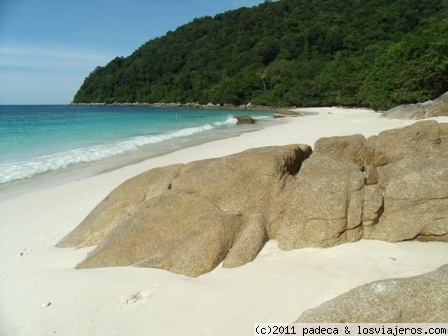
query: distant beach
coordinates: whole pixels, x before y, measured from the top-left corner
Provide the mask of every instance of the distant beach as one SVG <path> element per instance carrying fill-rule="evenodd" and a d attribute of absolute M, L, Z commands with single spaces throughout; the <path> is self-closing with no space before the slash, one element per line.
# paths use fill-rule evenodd
<path fill-rule="evenodd" d="M 79 224 L 99 202 L 123 181 L 152 168 L 228 155 L 252 148 L 296 143 L 313 145 L 320 137 L 359 134 L 370 136 L 385 130 L 410 125 L 416 121 L 388 119 L 373 110 L 333 108 L 300 109 L 307 116 L 287 119 L 278 124 L 270 124 L 252 132 L 243 132 L 237 137 L 230 137 L 228 132 L 222 132 L 222 139 L 201 141 L 195 146 L 180 146 L 169 153 L 95 175 L 24 193 L 0 202 L 0 334 L 22 336 L 37 335 L 93 335 L 97 336 L 122 335 L 249 335 L 253 333 L 253 324 L 265 322 L 292 322 L 304 311 L 314 307 L 352 288 L 380 279 L 417 275 L 434 270 L 448 261 L 448 247 L 447 243 L 409 241 L 398 243 L 365 240 L 325 249 L 308 248 L 289 251 L 280 250 L 275 241 L 268 242 L 253 262 L 237 268 L 227 269 L 220 267 L 195 279 L 158 269 L 123 267 L 78 270 L 74 268 L 92 248 L 72 249 L 55 248 L 55 244 Z M 177 109 L 171 117 L 174 123 L 176 114 L 183 118 Z M 448 122 L 448 117 L 438 117 L 439 122 Z M 227 118 L 220 117 L 216 122 L 226 122 Z M 220 128 L 214 126 L 213 134 Z M 200 121 L 200 125 L 211 123 Z"/>

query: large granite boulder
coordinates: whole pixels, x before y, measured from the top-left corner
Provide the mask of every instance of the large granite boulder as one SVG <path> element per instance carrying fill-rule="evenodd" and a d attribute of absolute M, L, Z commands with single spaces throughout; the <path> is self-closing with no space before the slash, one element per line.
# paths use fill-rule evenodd
<path fill-rule="evenodd" d="M 133 265 L 143 267 L 163 268 L 178 273 L 194 277 L 210 271 L 214 268 L 223 260 L 230 249 L 237 233 L 243 221 L 241 214 L 221 210 L 214 204 L 198 195 L 172 191 L 145 201 L 136 208 L 133 215 L 122 218 L 120 223 L 76 268 L 84 268 Z"/>
<path fill-rule="evenodd" d="M 386 131 L 367 139 L 360 135 L 318 139 L 313 154 L 309 146 L 304 145 L 258 148 L 225 157 L 154 169 L 128 180 L 109 194 L 86 218 L 78 227 L 57 244 L 61 247 L 76 247 L 97 246 L 77 268 L 135 265 L 133 266 L 158 267 L 191 276 L 198 276 L 211 270 L 223 261 L 223 268 L 240 266 L 254 259 L 267 240 L 275 238 L 284 250 L 306 247 L 328 247 L 361 239 L 378 239 L 393 242 L 412 239 L 448 242 L 448 124 L 439 124 L 434 121 L 423 121 L 404 128 Z"/>
<path fill-rule="evenodd" d="M 421 121 L 403 128 L 383 131 L 378 136 L 374 136 L 369 139 L 375 148 L 374 161 L 374 166 L 384 166 L 388 164 L 395 163 L 405 158 L 411 158 L 417 160 L 424 160 L 422 158 L 448 156 L 448 123 L 440 123 L 432 121 Z"/>
<path fill-rule="evenodd" d="M 375 159 L 377 163 L 378 185 L 382 191 L 384 200 L 384 210 L 377 224 L 369 227 L 364 233 L 364 237 L 368 239 L 379 239 L 393 242 L 408 239 L 448 241 L 448 124 L 439 124 L 435 121 L 423 121 L 401 129 L 384 131 L 375 138 Z"/>
<path fill-rule="evenodd" d="M 275 237 L 278 241 L 279 247 L 286 250 L 305 247 L 329 247 L 349 241 L 358 241 L 361 237 L 361 232 L 357 229 L 361 223 L 362 215 L 363 190 L 365 175 L 352 163 L 341 163 L 329 158 L 324 158 L 318 155 L 313 156 L 304 163 L 299 175 L 290 178 L 285 188 L 285 201 L 287 205 L 284 210 L 284 215 Z"/>
<path fill-rule="evenodd" d="M 241 266 L 255 259 L 258 254 L 265 244 L 269 239 L 266 229 L 266 219 L 262 214 L 258 213 L 251 216 L 240 229 L 235 239 L 232 247 L 227 254 L 222 267 L 231 268 Z"/>
<path fill-rule="evenodd" d="M 56 245 L 60 247 L 73 247 L 98 246 L 76 267 L 81 268 L 131 265 L 162 268 L 194 277 L 210 271 L 225 259 L 224 267 L 240 266 L 254 259 L 270 236 L 270 226 L 276 217 L 270 214 L 279 212 L 271 203 L 282 191 L 287 176 L 298 173 L 302 163 L 311 153 L 311 147 L 304 145 L 260 148 L 225 157 L 154 169 L 130 179 L 111 192 L 86 218 L 79 226 Z"/>
<path fill-rule="evenodd" d="M 78 227 L 61 240 L 56 246 L 61 247 L 75 247 L 79 248 L 97 245 L 103 241 L 121 221 L 125 216 L 131 216 L 136 207 L 143 202 L 148 199 L 154 198 L 160 195 L 165 191 L 170 189 L 171 181 L 180 174 L 181 165 L 174 165 L 162 168 L 155 168 L 128 180 L 114 190 L 100 203 L 91 212 L 81 223 Z"/>
<path fill-rule="evenodd" d="M 395 174 L 391 176 L 387 187 L 384 191 L 384 211 L 377 224 L 370 227 L 370 230 L 365 232 L 364 237 L 370 239 L 376 239 L 394 242 L 395 241 L 416 239 L 423 241 L 448 241 L 448 157 L 433 157 L 422 161 L 407 159 L 401 161 Z"/>
<path fill-rule="evenodd" d="M 315 150 L 309 159 L 304 162 L 299 174 L 289 177 L 285 190 L 285 195 L 289 200 L 289 205 L 285 209 L 281 224 L 275 237 L 279 243 L 279 247 L 283 249 L 292 249 L 304 247 L 327 247 L 347 242 L 356 241 L 362 238 L 363 203 L 370 203 L 370 199 L 364 197 L 364 189 L 366 182 L 364 167 L 369 164 L 373 156 L 373 149 L 362 135 L 349 136 L 318 139 L 315 145 Z M 379 212 L 372 203 L 369 215 L 371 221 L 374 213 Z M 373 203 L 382 208 L 382 200 L 378 203 L 378 197 L 372 197 Z M 372 195 L 371 190 L 366 196 Z"/>
<path fill-rule="evenodd" d="M 306 311 L 294 322 L 299 323 L 425 323 L 443 323 L 448 322 L 448 264 L 432 272 L 409 278 L 393 279 L 378 281 L 353 289 L 333 299 L 322 304 L 316 308 Z"/>
<path fill-rule="evenodd" d="M 399 129 L 385 131 L 376 136 L 366 139 L 360 135 L 326 138 L 319 139 L 316 143 L 314 153 L 303 164 L 299 174 L 289 176 L 285 187 L 284 202 L 289 204 L 285 209 L 280 225 L 274 235 L 282 249 L 292 249 L 304 247 L 326 247 L 362 239 L 377 239 L 392 242 L 412 239 L 423 240 L 448 241 L 448 149 L 447 124 L 439 124 L 435 121 L 424 121 Z"/>
<path fill-rule="evenodd" d="M 448 116 L 448 92 L 447 92 L 438 98 L 434 100 L 430 100 L 422 103 L 400 105 L 384 112 L 384 116 L 388 118 L 395 119 L 423 119 L 433 117 L 444 116 Z"/>

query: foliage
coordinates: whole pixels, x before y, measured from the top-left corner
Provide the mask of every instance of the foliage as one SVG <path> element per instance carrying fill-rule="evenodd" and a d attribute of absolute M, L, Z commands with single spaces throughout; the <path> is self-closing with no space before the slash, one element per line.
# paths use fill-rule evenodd
<path fill-rule="evenodd" d="M 267 1 L 253 8 L 243 8 L 210 17 L 199 18 L 143 45 L 128 57 L 117 57 L 104 67 L 97 67 L 86 79 L 74 98 L 74 103 L 115 102 L 189 102 L 231 104 L 253 103 L 273 106 L 280 105 L 298 106 L 323 105 L 367 106 L 382 108 L 400 103 L 432 98 L 448 90 L 447 75 L 447 21 L 448 7 L 445 0 L 281 0 L 275 2 Z"/>
<path fill-rule="evenodd" d="M 369 105 L 375 108 L 386 108 L 401 104 L 420 102 L 435 98 L 448 90 L 448 19 L 438 23 L 416 34 L 407 36 L 400 42 L 390 45 L 375 61 L 369 72 L 365 82 L 366 88 L 366 99 Z"/>

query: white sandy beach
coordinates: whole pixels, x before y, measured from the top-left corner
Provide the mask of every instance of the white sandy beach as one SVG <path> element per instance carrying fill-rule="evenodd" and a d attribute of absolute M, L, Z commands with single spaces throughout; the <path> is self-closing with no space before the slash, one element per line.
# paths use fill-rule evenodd
<path fill-rule="evenodd" d="M 127 179 L 151 168 L 232 154 L 249 148 L 297 143 L 312 144 L 320 137 L 353 134 L 374 135 L 383 130 L 409 125 L 415 121 L 385 119 L 379 114 L 369 110 L 330 108 L 300 109 L 319 113 L 312 116 L 293 118 L 286 123 L 236 137 L 202 144 L 100 175 L 42 190 L 31 192 L 0 203 L 0 335 L 99 335 L 251 335 L 255 322 L 292 322 L 305 310 L 312 308 L 352 288 L 380 279 L 411 276 L 429 272 L 448 262 L 448 243 L 403 242 L 394 244 L 377 241 L 362 241 L 326 249 L 304 249 L 285 252 L 278 249 L 275 241 L 270 241 L 254 261 L 242 267 L 231 269 L 218 268 L 211 272 L 195 279 L 161 270 L 129 267 L 75 270 L 75 266 L 92 248 L 76 250 L 56 248 L 55 244 L 79 224 L 88 213 L 114 188 Z M 448 122 L 448 117 L 440 117 L 438 122 Z"/>

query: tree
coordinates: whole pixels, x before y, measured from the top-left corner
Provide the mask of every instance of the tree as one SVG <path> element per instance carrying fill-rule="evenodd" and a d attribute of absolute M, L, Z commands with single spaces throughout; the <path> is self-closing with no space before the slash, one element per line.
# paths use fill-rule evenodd
<path fill-rule="evenodd" d="M 239 104 L 251 102 L 270 105 L 360 105 L 378 108 L 385 108 L 396 104 L 431 99 L 447 89 L 446 49 L 448 6 L 447 1 L 437 0 L 283 0 L 266 2 L 251 8 L 242 8 L 211 17 L 199 18 L 143 45 L 127 57 L 117 57 L 104 67 L 98 67 L 87 77 L 74 98 L 74 103 L 105 102 L 167 102 L 171 101 L 229 103 Z"/>
<path fill-rule="evenodd" d="M 379 109 L 386 109 L 399 104 L 414 103 L 424 101 L 435 98 L 448 90 L 448 34 L 448 20 L 444 20 L 417 34 L 408 36 L 400 42 L 390 45 L 385 52 L 378 57 L 370 70 L 366 79 L 367 94 L 367 100 L 370 106 Z"/>

